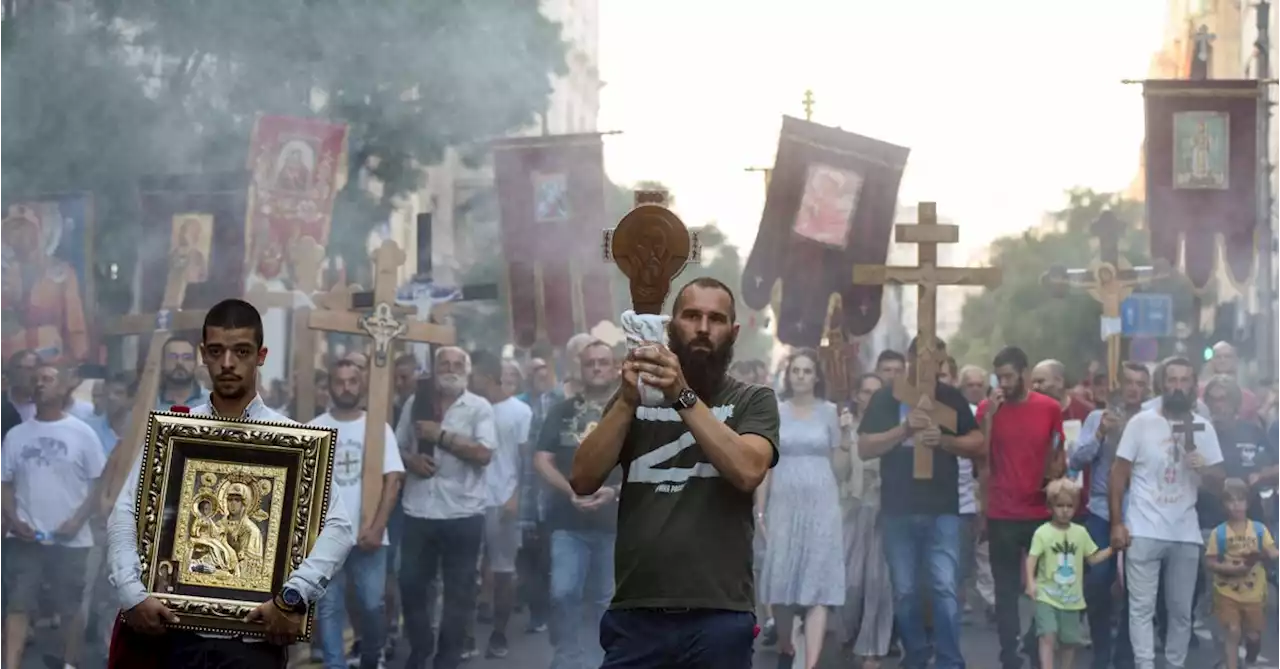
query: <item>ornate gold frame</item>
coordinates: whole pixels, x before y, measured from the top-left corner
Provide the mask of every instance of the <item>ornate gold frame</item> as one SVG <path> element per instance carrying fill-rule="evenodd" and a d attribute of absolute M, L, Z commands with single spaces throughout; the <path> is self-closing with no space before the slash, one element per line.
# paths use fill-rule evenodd
<path fill-rule="evenodd" d="M 336 433 L 334 429 L 153 411 L 148 424 L 136 504 L 139 556 L 144 587 L 178 615 L 181 622 L 170 627 L 204 633 L 264 636 L 262 625 L 245 623 L 244 618 L 254 608 L 271 597 L 313 548 L 322 526 L 330 500 Z M 175 570 L 183 564 L 190 546 L 189 522 L 204 493 L 196 489 L 195 471 L 223 473 L 276 481 L 267 510 L 260 509 L 265 490 L 253 495 L 254 514 L 261 512 L 269 535 L 262 538 L 264 574 L 236 584 L 236 579 L 195 573 L 175 578 Z M 301 641 L 309 641 L 314 627 L 314 605 L 305 616 Z"/>

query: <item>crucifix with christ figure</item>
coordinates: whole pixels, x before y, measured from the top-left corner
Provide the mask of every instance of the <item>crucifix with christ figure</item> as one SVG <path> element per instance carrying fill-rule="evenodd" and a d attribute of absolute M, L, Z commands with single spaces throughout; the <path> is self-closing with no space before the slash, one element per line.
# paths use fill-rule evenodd
<path fill-rule="evenodd" d="M 936 334 L 937 288 L 944 285 L 996 287 L 1001 281 L 1001 271 L 997 268 L 938 267 L 938 245 L 958 243 L 959 226 L 937 223 L 936 203 L 922 201 L 918 206 L 918 223 L 895 225 L 895 242 L 917 244 L 918 264 L 914 267 L 899 267 L 879 265 L 855 265 L 853 269 L 853 284 L 860 285 L 914 284 L 918 286 L 918 299 L 915 380 L 899 378 L 893 390 L 895 398 L 908 407 L 924 411 L 938 427 L 954 431 L 956 427 L 956 411 L 936 401 L 936 386 L 939 369 L 943 361 Z M 933 475 L 933 452 L 931 448 L 917 447 L 913 449 L 913 476 L 917 479 L 931 479 Z"/>
<path fill-rule="evenodd" d="M 375 272 L 373 302 L 369 309 L 351 309 L 352 293 L 349 287 L 343 286 L 316 302 L 319 308 L 309 313 L 310 330 L 362 335 L 372 339 L 373 346 L 368 374 L 367 407 L 362 476 L 361 529 L 369 527 L 376 513 L 382 490 L 385 425 L 390 414 L 395 344 L 397 340 L 432 344 L 453 345 L 457 339 L 453 327 L 407 320 L 395 306 L 397 271 L 405 260 L 405 254 L 392 240 L 386 240 L 374 254 L 373 261 Z"/>
<path fill-rule="evenodd" d="M 1114 213 L 1107 209 L 1092 225 L 1091 230 L 1098 241 L 1099 257 L 1088 269 L 1068 269 L 1056 265 L 1041 277 L 1042 284 L 1049 288 L 1056 297 L 1063 297 L 1069 288 L 1084 288 L 1102 307 L 1101 336 L 1107 344 L 1107 367 L 1110 393 L 1119 389 L 1119 372 L 1121 341 L 1121 305 L 1135 288 L 1168 276 L 1168 265 L 1161 260 L 1153 266 L 1131 267 L 1119 252 L 1119 241 L 1125 226 Z"/>
<path fill-rule="evenodd" d="M 169 271 L 160 310 L 153 314 L 129 314 L 104 327 L 104 334 L 109 336 L 150 335 L 150 340 L 139 379 L 127 432 L 109 458 L 103 477 L 106 496 L 102 501 L 104 514 L 109 511 L 126 479 L 134 461 L 139 457 L 149 417 L 158 397 L 161 369 L 161 360 L 165 345 L 175 333 L 201 330 L 207 310 L 182 310 L 188 283 L 187 267 L 190 256 L 185 252 L 176 250 L 171 253 Z"/>

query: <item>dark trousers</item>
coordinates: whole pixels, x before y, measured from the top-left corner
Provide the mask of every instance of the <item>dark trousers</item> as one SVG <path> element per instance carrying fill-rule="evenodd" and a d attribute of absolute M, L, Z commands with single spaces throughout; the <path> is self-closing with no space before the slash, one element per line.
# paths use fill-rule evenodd
<path fill-rule="evenodd" d="M 229 667 L 240 669 L 283 669 L 286 665 L 287 654 L 284 647 L 265 642 L 246 642 L 239 639 L 207 638 L 194 633 L 181 631 L 170 631 L 154 639 L 164 644 L 165 648 L 162 654 L 164 658 L 162 666 L 166 669 L 223 669 Z"/>
<path fill-rule="evenodd" d="M 755 619 L 754 613 L 722 610 L 698 610 L 627 609 L 607 611 L 602 618 L 600 628 L 600 643 L 606 653 L 602 669 L 752 669 Z"/>
<path fill-rule="evenodd" d="M 1086 569 L 1084 591 L 1087 606 L 1086 613 L 1091 633 L 1094 669 L 1107 669 L 1113 666 L 1117 669 L 1127 669 L 1133 667 L 1134 660 L 1129 635 L 1127 593 L 1117 609 L 1112 590 L 1118 576 L 1118 559 L 1114 556 L 1108 560 Z M 1100 550 L 1110 545 L 1110 522 L 1090 513 L 1083 524 Z M 1115 635 L 1113 640 L 1113 625 L 1115 625 Z"/>
<path fill-rule="evenodd" d="M 530 626 L 547 623 L 550 612 L 550 572 L 551 568 L 550 551 L 550 530 L 543 524 L 524 531 L 521 546 L 517 555 L 517 570 L 519 586 L 519 599 L 528 606 L 530 614 Z"/>
<path fill-rule="evenodd" d="M 483 514 L 472 517 L 444 520 L 405 518 L 400 579 L 402 607 L 405 621 L 403 634 L 410 642 L 411 651 L 406 665 L 406 669 L 423 669 L 434 651 L 436 669 L 454 669 L 460 664 L 467 627 L 467 620 L 475 614 L 477 563 L 484 527 Z M 432 612 L 435 600 L 433 582 L 439 572 L 443 589 L 443 606 L 438 645 L 432 631 Z"/>
<path fill-rule="evenodd" d="M 1002 520 L 990 519 L 988 523 L 990 561 L 995 584 L 995 602 L 997 630 L 1001 649 L 1000 660 L 1004 669 L 1019 669 L 1023 666 L 1019 653 L 1019 603 L 1024 589 L 1022 581 L 1025 563 L 1025 554 L 1029 549 L 1035 532 L 1045 521 Z M 1023 642 L 1031 657 L 1033 665 L 1038 664 L 1038 654 L 1033 621 Z"/>

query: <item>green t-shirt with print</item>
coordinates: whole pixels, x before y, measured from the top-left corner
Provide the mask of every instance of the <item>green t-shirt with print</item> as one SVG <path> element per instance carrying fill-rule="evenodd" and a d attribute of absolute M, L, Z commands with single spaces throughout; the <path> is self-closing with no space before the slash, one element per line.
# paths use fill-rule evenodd
<path fill-rule="evenodd" d="M 1057 528 L 1051 523 L 1045 523 L 1035 532 L 1028 555 L 1039 558 L 1035 576 L 1037 600 L 1060 610 L 1074 611 L 1086 609 L 1083 593 L 1084 559 L 1100 550 L 1084 527 L 1073 523 L 1065 530 Z"/>

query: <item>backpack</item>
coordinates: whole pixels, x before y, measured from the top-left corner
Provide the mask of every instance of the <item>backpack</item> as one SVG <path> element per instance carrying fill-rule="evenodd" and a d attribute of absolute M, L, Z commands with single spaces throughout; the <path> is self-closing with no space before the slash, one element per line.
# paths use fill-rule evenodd
<path fill-rule="evenodd" d="M 1227 549 L 1227 529 L 1228 525 L 1224 522 L 1217 527 L 1215 531 L 1216 541 L 1219 551 L 1216 561 L 1221 562 L 1225 561 Z M 1259 551 L 1263 550 L 1266 531 L 1265 526 L 1260 521 L 1250 520 L 1257 539 L 1257 546 Z"/>

